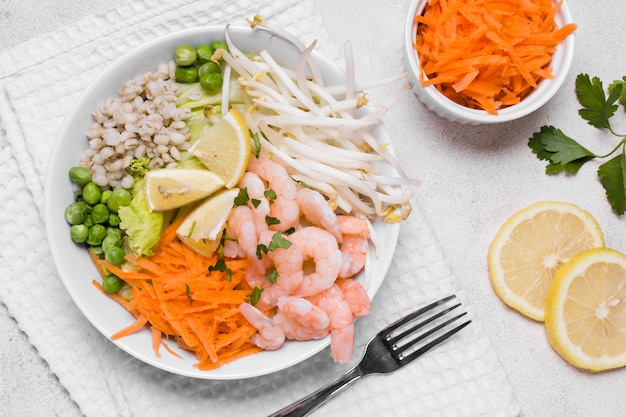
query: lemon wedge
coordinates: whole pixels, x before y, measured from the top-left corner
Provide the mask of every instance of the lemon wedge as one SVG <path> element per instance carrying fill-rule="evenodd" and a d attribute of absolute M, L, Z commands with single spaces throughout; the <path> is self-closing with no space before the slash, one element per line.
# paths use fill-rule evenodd
<path fill-rule="evenodd" d="M 234 107 L 217 122 L 203 133 L 188 150 L 194 155 L 209 169 L 223 179 L 226 188 L 233 188 L 239 181 L 246 170 L 251 150 L 249 130 L 239 111 Z"/>
<path fill-rule="evenodd" d="M 224 187 L 225 183 L 220 177 L 211 171 L 200 169 L 160 169 L 148 171 L 145 176 L 145 184 L 146 198 L 149 208 L 153 211 L 163 211 L 178 208 L 206 197 Z"/>
<path fill-rule="evenodd" d="M 224 190 L 213 195 L 193 210 L 185 219 L 177 229 L 177 234 L 181 241 L 193 250 L 201 255 L 209 257 L 216 251 L 219 246 L 223 231 L 227 220 L 239 191 L 238 187 Z"/>
<path fill-rule="evenodd" d="M 543 321 L 545 316 L 545 306 L 547 294 L 555 273 L 564 263 L 577 254 L 585 250 L 605 246 L 602 230 L 593 216 L 574 204 L 555 201 L 541 201 L 519 211 L 504 223 L 494 238 L 490 246 L 488 256 L 488 267 L 491 284 L 499 298 L 508 305 L 522 314 L 537 321 Z"/>
<path fill-rule="evenodd" d="M 626 366 L 626 255 L 611 249 L 599 248 L 582 252 L 571 259 L 557 271 L 547 296 L 545 322 L 547 337 L 554 350 L 575 367 L 592 371 L 599 371 Z"/>

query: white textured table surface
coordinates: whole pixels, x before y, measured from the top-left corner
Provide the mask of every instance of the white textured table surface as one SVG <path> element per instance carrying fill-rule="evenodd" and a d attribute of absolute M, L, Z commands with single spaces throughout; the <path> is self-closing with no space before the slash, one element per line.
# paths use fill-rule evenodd
<path fill-rule="evenodd" d="M 612 214 L 595 175 L 596 164 L 592 163 L 574 177 L 545 177 L 542 165 L 527 147 L 527 138 L 543 124 L 551 123 L 567 129 L 592 146 L 599 146 L 595 131 L 578 118 L 573 86 L 575 75 L 584 71 L 608 82 L 626 75 L 625 34 L 620 28 L 626 8 L 622 0 L 606 0 L 600 9 L 595 2 L 570 2 L 569 6 L 575 21 L 579 24 L 573 68 L 564 87 L 554 99 L 536 113 L 517 122 L 496 126 L 470 127 L 447 123 L 433 115 L 420 118 L 420 126 L 415 121 L 414 114 L 427 112 L 412 94 L 407 95 L 390 111 L 386 123 L 401 159 L 410 174 L 421 179 L 423 184 L 417 191 L 418 200 L 426 217 L 432 225 L 463 291 L 489 336 L 508 375 L 526 417 L 623 417 L 626 403 L 622 392 L 626 383 L 626 370 L 593 375 L 577 371 L 560 359 L 550 348 L 541 325 L 521 317 L 504 306 L 493 293 L 487 278 L 486 254 L 489 243 L 500 225 L 515 211 L 538 200 L 555 199 L 576 203 L 588 210 L 598 219 L 605 232 L 607 246 L 626 252 L 625 220 Z M 402 67 L 402 35 L 408 1 L 383 3 L 373 0 L 317 0 L 317 5 L 333 40 L 339 45 L 348 40 L 352 41 L 358 75 L 376 77 L 397 73 Z M 0 415 L 19 416 L 80 416 L 78 410 L 3 306 L 0 311 Z M 108 0 L 5 1 L 0 2 L 0 50 L 5 50 L 76 20 L 85 14 L 96 14 L 121 2 Z"/>

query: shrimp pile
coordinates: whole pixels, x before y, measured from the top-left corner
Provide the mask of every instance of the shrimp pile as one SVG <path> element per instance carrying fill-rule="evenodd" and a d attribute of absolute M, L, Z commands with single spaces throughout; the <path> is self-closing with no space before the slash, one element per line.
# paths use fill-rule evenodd
<path fill-rule="evenodd" d="M 365 288 L 353 277 L 365 267 L 370 232 L 368 222 L 356 216 L 336 214 L 323 195 L 316 191 L 296 183 L 282 165 L 264 157 L 252 157 L 239 186 L 249 197 L 246 203 L 234 208 L 226 224 L 226 235 L 233 238 L 224 241 L 224 256 L 249 259 L 250 265 L 246 273 L 246 280 L 249 285 L 262 291 L 256 304 L 245 303 L 240 306 L 241 313 L 258 331 L 252 338 L 253 344 L 266 350 L 277 350 L 287 340 L 309 340 L 320 339 L 330 334 L 331 342 L 331 357 L 342 364 L 351 358 L 354 346 L 354 319 L 369 314 L 370 301 Z"/>

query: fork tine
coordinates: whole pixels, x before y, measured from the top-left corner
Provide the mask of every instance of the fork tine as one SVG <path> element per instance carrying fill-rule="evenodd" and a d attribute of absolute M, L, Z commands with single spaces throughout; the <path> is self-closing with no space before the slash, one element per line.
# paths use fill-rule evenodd
<path fill-rule="evenodd" d="M 405 338 L 408 335 L 413 334 L 417 330 L 431 323 L 445 315 L 451 311 L 457 308 L 462 304 L 458 303 L 427 318 L 423 320 L 418 322 L 413 326 L 405 330 L 401 333 L 397 335 L 392 337 L 390 332 L 386 339 L 390 344 L 394 344 Z M 430 333 L 426 333 L 423 337 L 427 337 Z M 420 316 L 425 312 L 422 309 Z M 405 323 L 409 323 L 410 321 Z"/>
<path fill-rule="evenodd" d="M 466 315 L 467 313 L 463 312 L 430 330 L 409 342 L 396 350 L 398 357 L 398 361 L 403 364 L 407 364 L 421 356 L 453 335 L 471 323 L 471 319 L 460 324 L 454 328 L 430 341 L 423 346 L 417 349 L 406 356 L 402 354 L 406 350 L 425 340 L 429 336 L 448 326 L 459 319 Z"/>
<path fill-rule="evenodd" d="M 434 302 L 411 313 L 404 317 L 389 325 L 380 332 L 378 333 L 381 335 L 390 333 L 396 329 L 408 323 L 416 318 L 433 309 L 440 305 L 442 305 L 456 297 L 456 295 L 451 295 L 439 300 Z"/>

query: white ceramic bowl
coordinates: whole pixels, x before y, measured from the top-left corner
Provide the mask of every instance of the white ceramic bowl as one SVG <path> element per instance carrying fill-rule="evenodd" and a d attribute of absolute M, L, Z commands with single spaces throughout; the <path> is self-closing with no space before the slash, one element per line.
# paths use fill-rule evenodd
<path fill-rule="evenodd" d="M 472 109 L 459 104 L 449 99 L 442 94 L 433 86 L 423 87 L 418 78 L 421 71 L 417 53 L 413 46 L 416 36 L 417 24 L 414 17 L 421 14 L 429 0 L 413 0 L 409 9 L 405 25 L 405 56 L 412 89 L 421 102 L 438 115 L 451 121 L 473 125 L 506 122 L 526 116 L 539 108 L 552 98 L 562 85 L 567 76 L 571 66 L 574 52 L 574 34 L 569 35 L 557 48 L 552 60 L 553 79 L 544 79 L 539 83 L 538 88 L 517 104 L 499 110 L 497 115 L 493 115 L 482 110 Z M 564 2 L 555 17 L 555 21 L 559 27 L 572 21 L 568 7 Z"/>
<path fill-rule="evenodd" d="M 159 63 L 171 61 L 174 48 L 181 44 L 200 45 L 210 40 L 223 39 L 224 27 L 203 27 L 171 34 L 147 43 L 122 57 L 102 73 L 84 92 L 66 118 L 59 132 L 49 161 L 45 189 L 45 225 L 53 259 L 59 275 L 72 299 L 88 320 L 106 337 L 133 323 L 134 319 L 125 309 L 95 288 L 91 280 L 100 278 L 86 250 L 70 240 L 69 226 L 64 219 L 64 210 L 74 199 L 67 171 L 79 161 L 79 156 L 88 145 L 86 134 L 92 123 L 92 111 L 96 109 L 109 97 L 116 96 L 119 89 L 127 80 L 144 71 L 155 71 Z M 175 357 L 162 349 L 162 358 L 157 358 L 152 350 L 150 330 L 145 329 L 134 334 L 111 342 L 144 362 L 176 374 L 205 379 L 239 379 L 264 375 L 284 369 L 305 360 L 329 345 L 329 338 L 306 342 L 289 342 L 275 352 L 266 351 L 243 358 L 212 371 L 201 371 L 193 366 L 197 361 L 193 354 L 177 348 L 174 343 L 169 343 L 183 359 Z M 291 43 L 264 30 L 232 27 L 230 32 L 233 40 L 241 50 L 255 54 L 266 48 L 280 64 L 295 68 L 299 53 Z M 380 241 L 380 254 L 376 257 L 372 250 L 364 273 L 358 278 L 367 289 L 370 298 L 374 297 L 385 277 L 396 247 L 400 224 L 385 225 L 380 222 L 375 225 Z M 345 82 L 345 73 L 330 61 L 315 53 L 313 55 L 328 86 Z M 381 125 L 373 133 L 383 142 L 391 141 L 385 129 Z"/>

